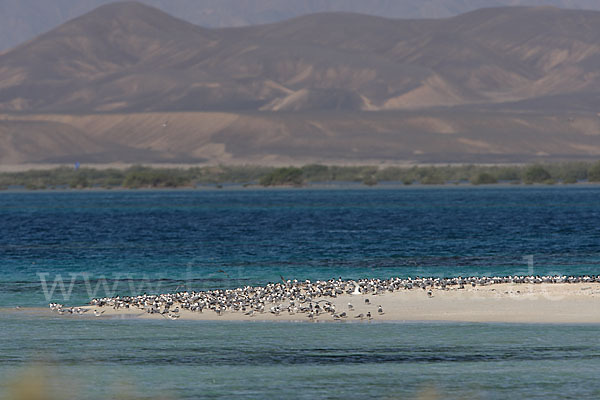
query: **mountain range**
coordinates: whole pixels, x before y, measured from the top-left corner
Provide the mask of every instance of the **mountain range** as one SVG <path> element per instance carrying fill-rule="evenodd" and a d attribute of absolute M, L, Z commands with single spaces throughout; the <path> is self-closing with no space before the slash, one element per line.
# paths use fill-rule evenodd
<path fill-rule="evenodd" d="M 303 15 L 324 12 L 349 12 L 393 18 L 439 18 L 453 16 L 485 7 L 516 6 L 536 6 L 547 5 L 572 9 L 600 10 L 600 3 L 596 0 L 367 0 L 180 0 L 139 0 L 145 4 L 160 9 L 167 13 L 204 27 L 228 27 L 263 24 L 277 22 Z M 84 14 L 100 6 L 108 4 L 116 0 L 0 0 L 0 51 L 10 48 L 58 26 L 66 21 Z"/>
<path fill-rule="evenodd" d="M 0 55 L 0 163 L 64 162 L 76 159 L 85 162 L 185 162 L 266 163 L 404 161 L 437 162 L 502 162 L 599 157 L 600 153 L 600 12 L 540 7 L 510 7 L 482 9 L 450 18 L 403 20 L 349 13 L 318 13 L 271 24 L 246 27 L 211 29 L 197 26 L 140 3 L 124 2 L 105 5 Z"/>

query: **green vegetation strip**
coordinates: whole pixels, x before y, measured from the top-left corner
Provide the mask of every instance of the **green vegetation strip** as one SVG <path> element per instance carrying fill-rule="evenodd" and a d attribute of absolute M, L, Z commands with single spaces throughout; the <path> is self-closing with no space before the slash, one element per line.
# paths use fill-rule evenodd
<path fill-rule="evenodd" d="M 407 185 L 414 184 L 447 184 L 470 183 L 476 185 L 501 183 L 526 184 L 543 184 L 589 182 L 600 182 L 600 161 L 595 163 L 579 162 L 571 162 L 514 166 L 502 166 L 464 165 L 397 167 L 308 165 L 300 167 L 222 166 L 182 168 L 153 168 L 142 166 L 133 166 L 127 169 L 105 169 L 60 167 L 55 169 L 0 173 L 0 189 L 17 188 L 35 189 L 78 188 L 174 188 L 229 184 L 275 186 L 301 186 L 313 183 L 332 183 L 355 182 L 371 186 L 384 182 L 400 182 Z"/>

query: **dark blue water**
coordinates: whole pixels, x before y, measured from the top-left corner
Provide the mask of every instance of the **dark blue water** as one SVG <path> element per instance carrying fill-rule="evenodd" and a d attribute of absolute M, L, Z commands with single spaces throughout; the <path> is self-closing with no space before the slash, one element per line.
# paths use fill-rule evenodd
<path fill-rule="evenodd" d="M 292 399 L 435 398 L 528 398 L 551 399 L 600 397 L 600 364 L 599 327 L 595 325 L 549 325 L 404 323 L 337 324 L 106 320 L 44 316 L 28 311 L 6 311 L 16 305 L 39 307 L 51 300 L 80 305 L 94 295 L 169 291 L 182 287 L 201 289 L 231 287 L 288 279 L 313 279 L 437 275 L 600 274 L 600 187 L 572 187 L 418 188 L 346 190 L 279 190 L 72 192 L 0 193 L 0 398 L 6 398 L 12 381 L 39 368 L 51 375 L 46 384 L 61 398 L 106 399 L 288 398 Z"/>
<path fill-rule="evenodd" d="M 267 283 L 281 278 L 315 279 L 433 275 L 438 276 L 549 273 L 577 274 L 600 273 L 600 187 L 437 188 L 358 190 L 282 190 L 168 191 L 0 193 L 0 305 L 45 305 L 40 273 L 50 289 L 59 273 L 68 290 L 73 280 L 73 299 L 80 301 L 89 299 L 85 278 L 93 289 L 100 284 L 97 295 L 173 290 L 179 286 L 202 289 Z M 58 289 L 52 298 L 63 299 L 63 293 Z"/>

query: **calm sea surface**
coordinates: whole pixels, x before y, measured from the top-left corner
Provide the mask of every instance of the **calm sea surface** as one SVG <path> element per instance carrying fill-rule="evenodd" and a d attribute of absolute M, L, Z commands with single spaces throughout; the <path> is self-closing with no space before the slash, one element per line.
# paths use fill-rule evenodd
<path fill-rule="evenodd" d="M 5 384 L 37 361 L 50 366 L 61 389 L 78 399 L 137 398 L 372 398 L 416 398 L 437 393 L 442 398 L 600 398 L 600 330 L 599 326 L 405 323 L 337 324 L 281 323 L 215 323 L 175 321 L 90 320 L 34 316 L 28 311 L 9 311 L 15 307 L 44 307 L 50 300 L 77 306 L 95 296 L 171 291 L 179 288 L 200 289 L 239 287 L 287 279 L 314 279 L 407 276 L 501 275 L 514 274 L 600 274 L 600 187 L 576 187 L 412 188 L 391 189 L 167 191 L 0 193 L 0 393 L 6 392 Z"/>

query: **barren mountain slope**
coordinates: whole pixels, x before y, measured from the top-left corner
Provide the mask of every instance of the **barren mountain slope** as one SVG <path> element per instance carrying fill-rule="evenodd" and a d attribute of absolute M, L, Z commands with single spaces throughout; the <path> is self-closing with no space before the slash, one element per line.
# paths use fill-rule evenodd
<path fill-rule="evenodd" d="M 486 9 L 443 20 L 394 20 L 354 14 L 316 14 L 266 26 L 212 30 L 200 28 L 138 3 L 119 3 L 100 8 L 5 54 L 0 57 L 0 110 L 7 112 L 102 112 L 254 110 L 273 111 L 323 110 L 394 110 L 514 101 L 579 92 L 596 92 L 600 90 L 600 73 L 597 68 L 600 56 L 600 12 L 562 10 L 551 8 L 512 8 Z"/>
<path fill-rule="evenodd" d="M 436 20 L 400 20 L 346 13 L 328 13 L 305 16 L 274 24 L 242 28 L 208 29 L 196 26 L 139 3 L 127 2 L 101 7 L 0 56 L 1 163 L 67 161 L 75 158 L 92 162 L 258 162 L 271 163 L 304 162 L 425 161 L 429 162 L 476 161 L 493 162 L 559 158 L 587 158 L 599 156 L 600 40 L 600 12 L 563 10 L 552 8 L 500 8 L 479 10 L 452 18 Z"/>
<path fill-rule="evenodd" d="M 329 163 L 480 162 L 488 163 L 567 159 L 593 159 L 600 156 L 600 118 L 594 114 L 550 114 L 485 111 L 464 113 L 456 111 L 318 113 L 312 112 L 261 113 L 171 112 L 77 115 L 53 114 L 21 116 L 0 116 L 1 164 L 27 162 L 159 162 L 180 163 L 197 162 L 215 164 L 301 164 L 313 162 Z M 27 147 L 15 142 L 6 132 L 26 139 Z M 14 129 L 14 121 L 20 121 L 19 131 Z M 54 138 L 60 132 L 60 141 Z"/>

